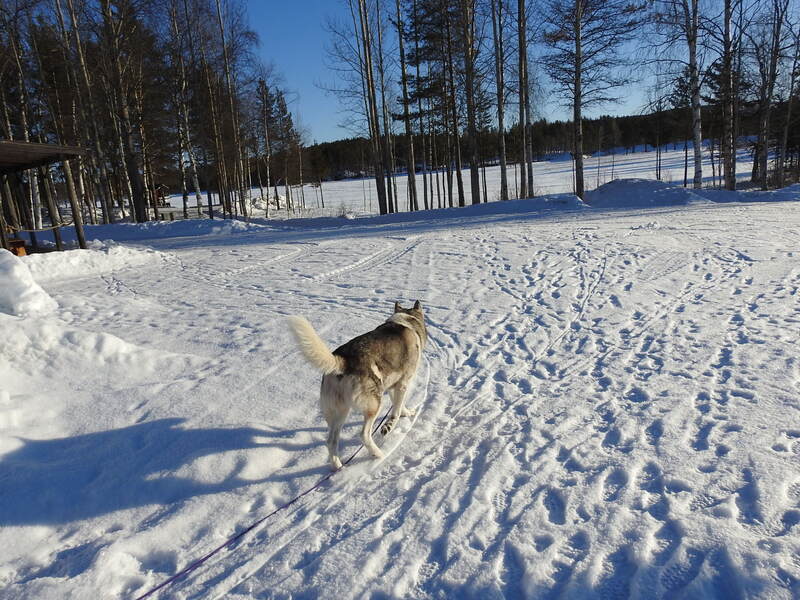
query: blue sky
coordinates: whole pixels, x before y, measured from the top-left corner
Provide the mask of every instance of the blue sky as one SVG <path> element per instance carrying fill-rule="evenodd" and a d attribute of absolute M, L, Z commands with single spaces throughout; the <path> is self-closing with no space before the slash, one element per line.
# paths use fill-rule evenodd
<path fill-rule="evenodd" d="M 317 87 L 316 84 L 331 81 L 331 75 L 325 67 L 324 54 L 329 35 L 324 29 L 326 16 L 342 14 L 344 9 L 340 0 L 247 0 L 251 28 L 258 32 L 261 40 L 260 53 L 265 62 L 274 64 L 278 73 L 282 75 L 286 89 L 297 94 L 290 108 L 308 132 L 309 142 L 321 142 L 349 137 L 353 134 L 337 125 L 342 119 L 338 100 Z"/>
<path fill-rule="evenodd" d="M 341 0 L 246 0 L 251 26 L 259 35 L 261 42 L 259 52 L 264 62 L 273 64 L 283 80 L 283 85 L 291 94 L 290 107 L 295 117 L 307 132 L 307 143 L 322 142 L 350 137 L 354 134 L 338 125 L 344 119 L 338 99 L 319 88 L 318 83 L 331 83 L 333 76 L 325 66 L 325 47 L 329 39 L 325 26 L 327 16 L 345 18 L 349 15 Z M 645 96 L 640 86 L 621 90 L 622 103 L 585 112 L 586 118 L 602 114 L 637 114 Z M 552 95 L 544 94 L 550 100 L 536 113 L 548 119 L 567 119 L 569 112 L 552 99 Z M 541 83 L 548 84 L 544 76 Z"/>

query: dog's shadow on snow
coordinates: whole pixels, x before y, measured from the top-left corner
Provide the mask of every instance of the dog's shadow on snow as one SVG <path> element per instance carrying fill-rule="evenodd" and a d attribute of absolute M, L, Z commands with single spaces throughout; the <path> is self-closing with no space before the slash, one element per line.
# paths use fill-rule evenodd
<path fill-rule="evenodd" d="M 242 476 L 249 462 L 243 458 L 233 459 L 222 468 L 217 459 L 223 452 L 273 447 L 291 452 L 316 446 L 319 442 L 305 444 L 293 441 L 295 431 L 271 431 L 247 427 L 197 429 L 181 428 L 182 419 L 171 418 L 151 421 L 127 427 L 57 439 L 39 440 L 22 439 L 22 446 L 0 458 L 0 526 L 60 524 L 107 514 L 122 509 L 174 503 L 200 495 L 218 493 L 269 480 L 276 480 L 273 474 L 261 479 Z M 209 476 L 214 482 L 196 480 L 198 471 Z M 199 459 L 206 459 L 207 463 L 194 463 Z"/>

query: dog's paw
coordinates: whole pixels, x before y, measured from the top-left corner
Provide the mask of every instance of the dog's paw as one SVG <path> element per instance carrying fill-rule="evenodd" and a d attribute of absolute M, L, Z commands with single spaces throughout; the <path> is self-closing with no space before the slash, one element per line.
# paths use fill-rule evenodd
<path fill-rule="evenodd" d="M 386 435 L 392 430 L 396 422 L 396 419 L 392 418 L 391 418 L 380 428 L 380 433 L 385 436 Z"/>
<path fill-rule="evenodd" d="M 414 417 L 416 414 L 416 409 L 404 407 L 402 412 L 402 416 L 405 417 Z"/>
<path fill-rule="evenodd" d="M 331 459 L 331 465 L 333 470 L 336 471 L 340 470 L 343 466 L 341 461 L 339 457 L 337 456 L 332 456 Z"/>

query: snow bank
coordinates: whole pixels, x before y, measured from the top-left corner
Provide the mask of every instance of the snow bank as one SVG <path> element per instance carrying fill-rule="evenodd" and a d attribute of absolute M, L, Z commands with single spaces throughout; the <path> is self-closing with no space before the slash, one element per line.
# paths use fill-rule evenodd
<path fill-rule="evenodd" d="M 144 248 L 134 248 L 122 246 L 112 243 L 104 243 L 94 239 L 86 250 L 78 249 L 61 252 L 56 252 L 30 255 L 22 259 L 29 269 L 31 274 L 36 281 L 43 281 L 63 279 L 73 277 L 99 274 L 147 263 L 165 257 L 163 253 Z"/>
<path fill-rule="evenodd" d="M 254 223 L 247 223 L 243 221 L 226 219 L 210 219 L 204 218 L 172 221 L 152 221 L 144 223 L 118 223 L 110 225 L 88 225 L 84 227 L 87 239 L 126 241 L 136 241 L 146 239 L 157 239 L 179 237 L 226 235 L 233 233 L 243 233 L 262 230 L 264 226 Z M 61 230 L 64 240 L 68 243 L 76 241 L 73 228 L 66 227 Z M 52 242 L 52 234 L 46 233 L 40 236 L 44 242 Z"/>
<path fill-rule="evenodd" d="M 781 189 L 764 191 L 760 190 L 740 190 L 734 191 L 714 189 L 706 189 L 697 191 L 697 194 L 709 200 L 716 202 L 769 202 L 800 201 L 800 184 L 795 184 Z"/>
<path fill-rule="evenodd" d="M 95 226 L 87 229 L 87 233 L 93 237 L 104 238 L 105 229 L 109 227 L 109 236 L 116 240 L 132 240 L 152 238 L 178 237 L 208 235 L 225 235 L 236 232 L 245 232 L 262 229 L 261 225 L 236 220 L 224 219 L 190 219 L 177 221 L 154 221 L 137 224 L 124 224 L 112 226 Z"/>
<path fill-rule="evenodd" d="M 641 179 L 616 179 L 586 194 L 588 204 L 594 208 L 641 208 L 685 205 L 697 203 L 705 203 L 709 201 L 690 190 L 663 182 Z"/>
<path fill-rule="evenodd" d="M 29 269 L 23 261 L 6 250 L 0 248 L 0 311 L 13 315 L 22 316 L 33 316 L 46 314 L 55 310 L 57 304 L 34 280 Z"/>
<path fill-rule="evenodd" d="M 0 348 L 0 358 L 7 352 L 9 357 L 13 356 L 19 372 L 24 375 L 29 368 L 31 375 L 62 372 L 72 369 L 96 368 L 101 366 L 122 367 L 141 375 L 158 372 L 166 363 L 177 358 L 182 361 L 195 360 L 195 357 L 186 357 L 129 343 L 114 335 L 104 332 L 98 333 L 63 327 L 56 322 L 23 322 L 14 327 L 5 327 L 3 344 Z"/>

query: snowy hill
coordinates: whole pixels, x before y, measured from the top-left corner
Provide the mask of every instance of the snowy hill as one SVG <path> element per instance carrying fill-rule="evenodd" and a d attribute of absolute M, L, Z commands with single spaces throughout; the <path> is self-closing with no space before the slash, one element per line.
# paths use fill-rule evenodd
<path fill-rule="evenodd" d="M 231 229 L 228 235 L 166 237 L 169 225 L 138 234 L 127 226 L 122 235 L 132 244 L 19 259 L 0 253 L 0 597 L 4 599 L 136 598 L 312 486 L 328 473 L 324 424 L 317 406 L 319 376 L 302 361 L 286 326 L 286 315 L 304 314 L 333 348 L 389 317 L 394 301 L 423 301 L 430 340 L 409 403 L 420 411 L 413 428 L 406 418 L 378 445 L 393 451 L 379 463 L 360 453 L 340 472 L 154 598 L 797 598 L 800 582 L 800 189 L 764 195 L 691 193 L 640 180 L 601 187 L 588 208 L 567 197 L 363 219 L 324 219 Z M 343 433 L 343 456 L 356 451 L 360 416 L 352 415 Z M 20 310 L 17 294 L 30 294 L 35 311 Z"/>

